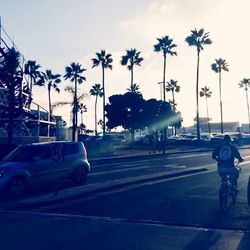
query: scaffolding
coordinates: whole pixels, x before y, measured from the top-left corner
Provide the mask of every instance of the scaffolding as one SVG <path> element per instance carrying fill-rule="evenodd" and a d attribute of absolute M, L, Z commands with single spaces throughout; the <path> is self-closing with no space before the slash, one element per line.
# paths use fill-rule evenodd
<path fill-rule="evenodd" d="M 0 143 L 4 143 L 7 142 L 8 132 L 9 125 L 12 127 L 12 135 L 14 143 L 33 142 L 55 139 L 56 119 L 50 112 L 42 107 L 32 99 L 32 94 L 29 90 L 29 83 L 24 73 L 25 58 L 20 52 L 15 44 L 1 24 L 1 16 L 0 18 L 0 67 L 6 58 L 8 51 L 13 48 L 18 52 L 20 56 L 19 67 L 21 79 L 21 83 L 15 87 L 13 100 L 11 103 L 10 95 L 11 93 L 8 85 L 4 82 L 4 78 L 0 76 Z M 10 112 L 12 112 L 13 117 L 10 120 Z"/>

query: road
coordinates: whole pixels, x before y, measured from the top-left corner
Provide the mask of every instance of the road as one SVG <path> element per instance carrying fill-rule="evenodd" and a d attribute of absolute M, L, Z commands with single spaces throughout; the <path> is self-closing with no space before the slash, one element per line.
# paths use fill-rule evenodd
<path fill-rule="evenodd" d="M 30 198 L 20 201 L 22 209 L 27 209 L 31 212 L 42 213 L 55 218 L 89 218 L 94 221 L 109 222 L 115 227 L 109 230 L 116 232 L 129 225 L 131 229 L 126 229 L 127 238 L 132 238 L 128 234 L 140 227 L 141 232 L 147 231 L 147 226 L 152 225 L 168 232 L 166 238 L 170 244 L 168 248 L 155 247 L 149 248 L 130 248 L 134 249 L 250 249 L 249 231 L 250 225 L 250 210 L 247 204 L 246 189 L 250 168 L 250 153 L 248 149 L 240 150 L 245 160 L 241 165 L 242 170 L 239 181 L 239 187 L 240 191 L 237 198 L 237 202 L 227 213 L 223 214 L 219 211 L 218 194 L 220 180 L 217 174 L 215 162 L 211 158 L 211 152 L 205 152 L 162 156 L 148 157 L 141 159 L 130 159 L 126 161 L 111 161 L 93 166 L 86 186 L 69 188 L 69 193 L 77 189 L 81 189 L 90 187 L 96 191 L 82 195 L 78 195 L 73 199 L 64 199 L 41 206 L 26 206 L 34 198 Z M 19 206 L 16 202 L 7 208 L 14 209 Z M 138 234 L 139 238 L 143 241 L 143 235 Z M 207 241 L 206 247 L 199 247 Z M 126 240 L 118 239 L 126 245 Z M 61 196 L 67 190 L 61 190 Z M 114 226 L 119 221 L 119 227 Z M 102 189 L 97 187 L 107 187 Z"/>

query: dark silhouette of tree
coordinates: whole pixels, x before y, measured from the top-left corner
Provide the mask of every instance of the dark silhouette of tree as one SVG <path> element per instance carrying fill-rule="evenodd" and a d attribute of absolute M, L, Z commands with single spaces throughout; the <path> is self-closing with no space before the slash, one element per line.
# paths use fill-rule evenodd
<path fill-rule="evenodd" d="M 141 94 L 141 92 L 139 90 L 140 88 L 138 84 L 135 83 L 131 85 L 130 88 L 127 89 L 127 91 L 132 93 Z"/>
<path fill-rule="evenodd" d="M 15 50 L 15 48 L 10 48 L 4 54 L 4 56 L 5 57 L 1 58 L 0 67 L 0 81 L 1 85 L 7 89 L 8 89 L 8 95 L 7 99 L 8 103 L 8 108 L 7 112 L 8 118 L 8 143 L 12 145 L 13 136 L 14 113 L 17 112 L 18 108 L 18 99 L 20 95 L 19 94 L 22 88 L 23 73 L 22 72 L 20 66 L 19 68 L 20 53 Z M 19 111 L 23 111 L 21 106 Z"/>
<path fill-rule="evenodd" d="M 215 63 L 212 64 L 211 67 L 214 72 L 219 73 L 219 89 L 220 101 L 220 105 L 221 121 L 221 134 L 223 134 L 223 115 L 222 102 L 222 98 L 221 81 L 221 74 L 222 70 L 227 71 L 229 71 L 228 66 L 228 64 L 224 59 L 220 58 L 219 59 L 215 59 Z"/>
<path fill-rule="evenodd" d="M 210 45 L 212 42 L 209 37 L 209 32 L 205 33 L 204 34 L 204 29 L 197 30 L 195 29 L 193 30 L 191 30 L 191 35 L 187 37 L 186 37 L 185 41 L 187 42 L 189 46 L 195 46 L 197 51 L 197 62 L 196 81 L 196 112 L 197 132 L 197 136 L 198 142 L 200 139 L 200 130 L 199 111 L 199 74 L 200 56 L 200 52 L 204 49 L 204 45 Z"/>
<path fill-rule="evenodd" d="M 106 105 L 107 119 L 108 119 L 107 126 L 110 129 L 114 128 L 118 126 L 122 126 L 125 129 L 129 130 L 131 134 L 131 140 L 134 141 L 134 139 L 135 131 L 142 128 L 142 119 L 143 103 L 144 101 L 142 96 L 138 94 L 129 92 L 128 92 L 123 95 L 114 95 L 109 97 L 109 104 Z"/>
<path fill-rule="evenodd" d="M 132 49 L 126 49 L 126 55 L 123 55 L 121 61 L 121 65 L 126 66 L 131 73 L 131 79 L 130 88 L 133 89 L 134 81 L 133 83 L 134 73 L 134 66 L 141 66 L 141 62 L 144 60 L 140 55 L 141 52 L 139 52 L 135 49 L 130 48 Z"/>
<path fill-rule="evenodd" d="M 211 134 L 211 128 L 209 120 L 208 102 L 208 98 L 210 98 L 212 94 L 212 91 L 210 91 L 210 88 L 206 86 L 204 86 L 203 88 L 202 86 L 200 93 L 200 97 L 205 97 L 206 99 L 206 107 L 207 115 L 207 119 L 209 134 Z"/>
<path fill-rule="evenodd" d="M 103 90 L 100 84 L 95 84 L 95 86 L 94 84 L 90 90 L 90 95 L 95 96 L 95 135 L 97 135 L 97 101 L 99 96 L 101 98 L 103 95 Z"/>
<path fill-rule="evenodd" d="M 80 133 L 83 134 L 84 134 L 84 133 L 86 130 L 86 125 L 82 123 L 80 125 Z"/>
<path fill-rule="evenodd" d="M 239 84 L 238 84 L 240 88 L 244 88 L 244 89 L 246 93 L 247 108 L 248 112 L 248 118 L 249 132 L 250 134 L 250 118 L 249 105 L 248 90 L 248 89 L 250 85 L 250 79 L 248 78 L 244 78 L 244 80 L 243 78 Z"/>
<path fill-rule="evenodd" d="M 24 72 L 29 78 L 29 91 L 32 96 L 33 84 L 35 84 L 38 78 L 40 77 L 41 73 L 39 70 L 41 67 L 40 65 L 35 62 L 37 61 L 32 60 L 28 60 L 24 67 Z"/>
<path fill-rule="evenodd" d="M 175 111 L 175 106 L 176 106 L 175 102 L 175 98 L 174 94 L 176 91 L 176 93 L 180 92 L 180 87 L 177 83 L 179 82 L 177 81 L 172 79 L 168 82 L 167 83 L 166 90 L 167 92 L 171 92 L 172 94 L 172 98 L 173 108 Z"/>
<path fill-rule="evenodd" d="M 51 94 L 51 90 L 53 89 L 57 92 L 60 93 L 60 89 L 59 89 L 58 85 L 61 81 L 60 77 L 62 76 L 59 74 L 53 74 L 51 70 L 46 70 L 45 72 L 41 72 L 41 76 L 40 78 L 34 85 L 42 86 L 47 87 L 48 92 L 49 108 L 49 113 L 52 114 Z"/>
<path fill-rule="evenodd" d="M 87 106 L 82 103 L 81 102 L 78 106 L 78 110 L 80 110 L 81 118 L 81 124 L 83 124 L 83 113 L 87 112 Z"/>
<path fill-rule="evenodd" d="M 166 99 L 165 93 L 166 85 L 165 87 L 166 81 L 166 67 L 167 55 L 173 56 L 177 56 L 177 52 L 176 51 L 172 51 L 177 47 L 177 45 L 173 43 L 173 39 L 170 39 L 169 36 L 165 36 L 161 38 L 157 38 L 158 42 L 158 43 L 153 46 L 155 52 L 163 52 L 164 65 L 163 70 L 163 100 L 165 103 Z"/>
<path fill-rule="evenodd" d="M 178 81 L 171 79 L 168 83 L 167 81 L 166 90 L 167 92 L 171 92 L 172 94 L 172 100 L 170 101 L 170 105 L 171 104 L 174 111 L 176 110 L 176 107 L 177 105 L 175 101 L 175 97 L 174 93 L 176 92 L 177 94 L 180 90 L 180 86 L 176 83 L 178 83 Z M 174 125 L 175 123 L 174 121 L 172 128 L 172 134 L 175 134 L 176 136 L 176 129 Z"/>
<path fill-rule="evenodd" d="M 64 78 L 65 80 L 70 79 L 70 81 L 74 83 L 74 97 L 73 116 L 72 137 L 72 140 L 75 141 L 76 137 L 76 133 L 78 121 L 78 115 L 77 117 L 78 109 L 78 104 L 77 89 L 77 85 L 83 83 L 81 82 L 86 81 L 86 78 L 81 74 L 87 69 L 83 68 L 82 69 L 82 65 L 78 63 L 74 63 L 74 62 L 70 64 L 72 65 L 66 67 L 65 70 L 66 74 L 65 72 Z"/>
<path fill-rule="evenodd" d="M 148 128 L 151 131 L 156 130 L 160 130 L 171 122 L 175 120 L 177 121 L 176 117 L 176 113 L 172 110 L 171 106 L 168 102 L 158 101 L 154 99 L 147 100 L 147 101 L 143 99 L 142 95 L 134 93 L 128 92 L 123 95 L 114 95 L 109 97 L 109 104 L 106 105 L 107 116 L 108 120 L 107 125 L 109 129 L 121 126 L 125 129 L 129 130 L 131 134 L 131 139 L 133 142 L 135 132 L 136 130 Z"/>
<path fill-rule="evenodd" d="M 94 58 L 92 59 L 93 65 L 92 67 L 96 67 L 100 65 L 101 65 L 102 71 L 102 80 L 103 98 L 103 139 L 105 139 L 106 131 L 105 132 L 106 127 L 105 116 L 105 69 L 106 69 L 110 68 L 108 69 L 112 70 L 112 61 L 113 63 L 112 55 L 110 54 L 106 54 L 106 51 L 102 49 L 100 53 L 97 52 L 96 54 L 96 58 Z"/>
<path fill-rule="evenodd" d="M 169 36 L 164 36 L 161 38 L 157 38 L 158 42 L 158 43 L 153 46 L 154 47 L 154 51 L 159 52 L 163 51 L 163 57 L 164 61 L 163 68 L 163 82 L 162 80 L 163 88 L 163 101 L 166 102 L 166 92 L 165 94 L 166 88 L 166 67 L 167 55 L 173 56 L 177 56 L 177 52 L 173 50 L 177 47 L 177 45 L 173 43 L 173 39 L 170 39 Z M 163 130 L 164 132 L 164 141 L 166 141 L 166 128 L 165 126 Z M 164 145 L 163 153 L 165 153 L 165 147 Z"/>
<path fill-rule="evenodd" d="M 74 102 L 74 98 L 75 92 L 74 87 L 70 86 L 66 86 L 64 90 L 69 93 L 72 97 L 73 98 L 69 101 L 60 101 L 52 104 L 52 110 L 53 112 L 54 108 L 61 106 L 71 106 L 72 110 L 72 118 L 73 118 Z M 80 94 L 77 95 L 77 103 L 80 103 L 84 98 L 88 96 L 86 93 L 81 93 L 83 94 L 78 95 Z M 78 108 L 79 110 L 79 107 Z"/>

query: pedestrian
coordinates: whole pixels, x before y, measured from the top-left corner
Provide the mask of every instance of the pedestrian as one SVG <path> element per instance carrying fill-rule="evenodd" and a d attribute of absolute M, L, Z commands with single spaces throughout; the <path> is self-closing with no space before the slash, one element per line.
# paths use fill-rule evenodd
<path fill-rule="evenodd" d="M 148 135 L 149 143 L 149 152 L 150 154 L 152 150 L 153 153 L 156 153 L 156 135 L 155 137 L 154 133 L 152 133 Z"/>

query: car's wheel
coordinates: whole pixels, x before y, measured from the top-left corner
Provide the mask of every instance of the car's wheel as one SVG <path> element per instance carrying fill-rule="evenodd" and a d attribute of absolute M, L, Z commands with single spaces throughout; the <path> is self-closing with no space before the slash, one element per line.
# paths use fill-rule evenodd
<path fill-rule="evenodd" d="M 74 172 L 73 176 L 73 180 L 74 184 L 79 185 L 85 182 L 86 181 L 88 172 L 86 168 L 84 167 L 81 167 L 77 168 Z"/>
<path fill-rule="evenodd" d="M 27 191 L 28 184 L 26 179 L 23 177 L 15 177 L 9 182 L 8 187 L 8 191 L 11 195 L 15 196 L 19 196 L 23 194 Z"/>

